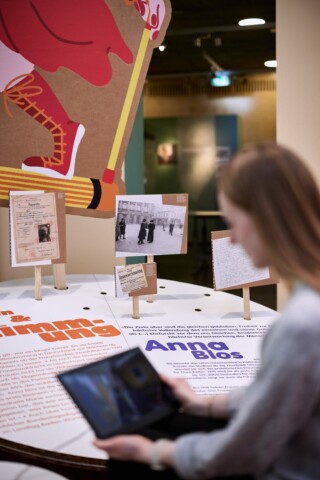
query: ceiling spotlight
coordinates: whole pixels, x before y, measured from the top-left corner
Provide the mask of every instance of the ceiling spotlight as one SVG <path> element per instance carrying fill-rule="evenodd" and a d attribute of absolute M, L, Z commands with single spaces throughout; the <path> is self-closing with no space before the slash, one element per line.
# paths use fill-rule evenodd
<path fill-rule="evenodd" d="M 275 60 L 268 60 L 270 61 L 265 61 L 264 64 L 266 67 L 272 68 L 276 68 L 277 66 L 277 61 Z"/>
<path fill-rule="evenodd" d="M 265 20 L 264 19 L 256 18 L 247 18 L 239 21 L 238 24 L 241 26 L 246 26 L 261 25 L 265 24 Z"/>
<path fill-rule="evenodd" d="M 166 45 L 162 44 L 158 47 L 158 48 L 160 52 L 162 52 L 166 49 Z"/>
<path fill-rule="evenodd" d="M 213 73 L 210 80 L 210 83 L 212 87 L 223 87 L 230 86 L 231 84 L 231 79 L 229 74 L 225 72 L 221 71 L 217 71 Z"/>

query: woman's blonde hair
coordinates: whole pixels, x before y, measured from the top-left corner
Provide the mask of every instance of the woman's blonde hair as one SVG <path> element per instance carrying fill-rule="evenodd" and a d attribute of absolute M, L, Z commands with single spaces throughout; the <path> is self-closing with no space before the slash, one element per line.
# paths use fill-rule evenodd
<path fill-rule="evenodd" d="M 289 282 L 303 281 L 320 291 L 320 194 L 316 183 L 310 172 L 302 160 L 290 150 L 282 146 L 268 143 L 256 145 L 241 152 L 224 168 L 218 174 L 218 189 L 223 192 L 232 203 L 252 215 L 262 240 L 275 268 L 281 277 Z"/>

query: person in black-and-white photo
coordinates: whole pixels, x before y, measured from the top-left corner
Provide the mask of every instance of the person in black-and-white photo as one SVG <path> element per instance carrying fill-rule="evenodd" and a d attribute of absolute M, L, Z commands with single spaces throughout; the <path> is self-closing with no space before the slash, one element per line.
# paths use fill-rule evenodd
<path fill-rule="evenodd" d="M 147 232 L 146 234 L 147 227 L 147 223 L 145 217 L 140 225 L 140 229 L 138 235 L 138 243 L 139 245 L 144 244 L 144 239 L 146 238 Z"/>
<path fill-rule="evenodd" d="M 150 223 L 148 225 L 148 232 L 147 241 L 148 243 L 152 243 L 154 239 L 154 235 L 155 225 L 153 220 L 150 220 Z"/>
<path fill-rule="evenodd" d="M 38 226 L 38 235 L 39 241 L 40 243 L 47 242 L 51 241 L 50 232 L 50 225 L 48 224 L 43 224 Z"/>
<path fill-rule="evenodd" d="M 124 218 L 122 218 L 119 223 L 120 231 L 120 240 L 121 238 L 125 239 L 126 223 Z"/>

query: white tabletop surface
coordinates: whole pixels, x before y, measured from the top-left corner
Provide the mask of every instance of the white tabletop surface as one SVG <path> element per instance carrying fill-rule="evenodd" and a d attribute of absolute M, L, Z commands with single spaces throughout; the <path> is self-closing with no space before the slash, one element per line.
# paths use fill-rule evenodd
<path fill-rule="evenodd" d="M 0 461 L 0 468 L 1 480 L 67 480 L 66 478 L 60 475 L 49 470 L 20 463 L 10 462 L 4 462 Z"/>
<path fill-rule="evenodd" d="M 114 276 L 108 275 L 77 275 L 67 277 L 68 290 L 55 290 L 51 276 L 43 278 L 42 301 L 34 300 L 34 279 L 0 282 L 0 367 L 1 371 L 0 400 L 0 434 L 2 438 L 31 446 L 59 452 L 95 458 L 105 458 L 104 454 L 92 446 L 93 432 L 55 378 L 56 373 L 87 363 L 138 345 L 159 371 L 172 375 L 188 378 L 195 390 L 202 394 L 224 392 L 251 381 L 259 364 L 259 352 L 261 340 L 268 328 L 277 319 L 278 313 L 251 301 L 251 320 L 243 320 L 243 302 L 241 298 L 225 292 L 216 292 L 209 288 L 173 281 L 158 279 L 158 292 L 153 303 L 148 303 L 145 296 L 139 299 L 140 319 L 132 319 L 132 298 L 115 298 Z M 79 338 L 79 331 L 85 331 L 86 337 Z"/>

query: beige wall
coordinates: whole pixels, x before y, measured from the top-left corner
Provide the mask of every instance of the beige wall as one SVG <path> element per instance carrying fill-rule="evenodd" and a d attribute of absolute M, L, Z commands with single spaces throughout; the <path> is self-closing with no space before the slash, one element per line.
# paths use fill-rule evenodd
<path fill-rule="evenodd" d="M 123 264 L 123 259 L 115 260 L 114 223 L 114 219 L 101 219 L 86 217 L 66 215 L 67 258 L 66 274 L 90 274 L 94 273 L 99 274 L 109 274 L 113 273 L 113 268 L 115 264 Z M 10 263 L 9 220 L 9 208 L 0 208 L 0 281 L 29 277 L 33 276 L 33 271 L 32 267 L 21 267 L 11 268 Z M 52 267 L 42 267 L 42 275 L 52 275 Z"/>
<path fill-rule="evenodd" d="M 320 57 L 319 53 L 320 37 L 319 21 L 320 17 L 320 0 L 277 0 L 277 59 L 278 63 L 277 74 L 277 138 L 279 142 L 293 149 L 302 156 L 314 173 L 320 186 Z M 278 299 L 278 305 L 281 309 L 286 301 L 287 295 L 285 289 L 280 285 Z"/>
<path fill-rule="evenodd" d="M 277 111 L 277 135 L 278 141 L 290 146 L 304 158 L 320 182 L 320 56 L 319 52 L 320 40 L 320 0 L 277 0 L 277 58 L 278 62 L 277 77 L 277 90 L 278 94 Z"/>
<path fill-rule="evenodd" d="M 247 91 L 230 93 L 225 96 L 211 96 L 205 93 L 198 95 L 161 95 L 148 94 L 148 89 L 144 97 L 144 118 L 150 118 L 177 117 L 228 114 L 238 115 L 240 120 L 240 146 L 253 142 L 265 140 L 276 140 L 276 92 L 275 88 L 260 90 L 254 88 L 254 81 L 275 84 L 275 74 L 271 73 L 266 75 L 253 75 L 249 77 L 252 88 L 247 88 Z"/>

